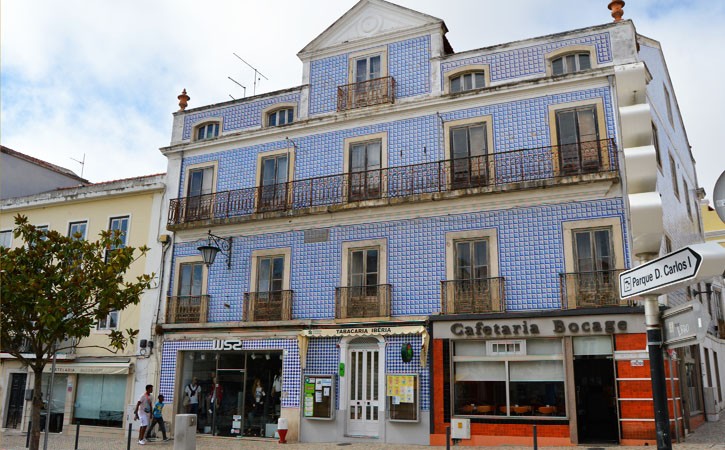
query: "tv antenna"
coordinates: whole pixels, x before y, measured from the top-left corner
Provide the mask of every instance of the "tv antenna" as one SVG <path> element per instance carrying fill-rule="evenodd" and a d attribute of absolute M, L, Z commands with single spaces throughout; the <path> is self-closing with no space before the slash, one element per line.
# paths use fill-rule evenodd
<path fill-rule="evenodd" d="M 269 81 L 269 79 L 265 76 L 257 69 L 243 59 L 238 55 L 235 53 L 232 54 L 235 56 L 244 63 L 252 69 L 254 70 L 255 74 L 254 78 L 253 95 L 256 95 L 256 88 L 257 82 L 260 78 L 257 77 L 260 76 L 265 79 Z"/>
<path fill-rule="evenodd" d="M 243 97 L 246 97 L 246 87 L 237 81 L 230 77 L 228 77 L 228 79 L 243 88 Z M 234 101 L 234 97 L 231 96 L 231 94 L 229 95 Z"/>
<path fill-rule="evenodd" d="M 85 163 L 85 159 L 86 155 L 84 152 L 82 160 L 78 160 L 74 158 L 70 157 L 70 159 L 80 164 L 81 166 L 81 170 L 80 177 L 83 178 L 84 169 Z"/>

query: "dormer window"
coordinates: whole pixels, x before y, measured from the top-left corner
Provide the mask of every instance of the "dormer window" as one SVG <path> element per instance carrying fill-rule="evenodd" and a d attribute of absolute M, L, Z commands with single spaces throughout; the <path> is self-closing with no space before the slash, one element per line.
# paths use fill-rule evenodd
<path fill-rule="evenodd" d="M 196 136 L 196 140 L 204 140 L 218 137 L 220 125 L 219 122 L 211 122 L 202 124 L 197 127 Z"/>
<path fill-rule="evenodd" d="M 271 112 L 267 114 L 267 126 L 273 127 L 274 126 L 280 126 L 289 124 L 294 121 L 294 108 L 283 108 Z"/>
<path fill-rule="evenodd" d="M 485 73 L 482 71 L 476 71 L 472 72 L 466 73 L 450 78 L 450 92 L 453 93 L 471 90 L 481 88 L 485 86 Z"/>
<path fill-rule="evenodd" d="M 590 52 L 581 52 L 579 53 L 575 53 L 564 55 L 551 60 L 552 68 L 552 75 L 561 75 L 590 69 L 591 67 Z"/>

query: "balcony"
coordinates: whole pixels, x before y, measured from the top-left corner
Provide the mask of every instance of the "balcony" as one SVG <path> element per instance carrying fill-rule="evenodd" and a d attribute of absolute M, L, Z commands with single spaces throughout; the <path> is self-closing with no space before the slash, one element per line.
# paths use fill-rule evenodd
<path fill-rule="evenodd" d="M 337 111 L 340 112 L 360 108 L 388 103 L 391 104 L 394 102 L 395 90 L 395 81 L 393 77 L 388 76 L 341 86 L 337 89 L 338 94 Z"/>
<path fill-rule="evenodd" d="M 568 159 L 565 167 L 560 170 L 557 156 L 560 149 L 554 146 L 495 153 L 487 155 L 357 172 L 297 180 L 281 184 L 218 192 L 200 196 L 171 199 L 167 225 L 171 227 L 203 221 L 233 222 L 272 212 L 300 211 L 321 206 L 325 213 L 330 206 L 364 203 L 368 206 L 415 197 L 433 199 L 490 192 L 525 190 L 554 185 L 562 185 L 617 176 L 616 149 L 612 139 L 588 143 L 588 159 Z M 597 149 L 600 157 L 595 161 L 591 156 L 592 149 Z"/>
<path fill-rule="evenodd" d="M 284 290 L 282 291 L 256 292 L 249 292 L 244 294 L 245 306 L 243 317 L 244 321 L 252 322 L 261 321 L 282 321 L 291 319 L 293 292 L 292 290 Z"/>
<path fill-rule="evenodd" d="M 166 323 L 171 324 L 200 323 L 206 323 L 209 301 L 209 295 L 201 295 L 197 296 L 168 296 Z"/>
<path fill-rule="evenodd" d="M 504 287 L 504 277 L 494 277 L 490 278 L 471 280 L 459 280 L 441 281 L 441 314 L 473 314 L 482 313 L 501 312 L 505 310 Z"/>
<path fill-rule="evenodd" d="M 617 306 L 629 303 L 621 301 L 619 294 L 619 275 L 624 269 L 615 270 L 571 273 L 561 273 L 560 276 L 562 309 L 568 309 Z"/>
<path fill-rule="evenodd" d="M 335 310 L 335 319 L 389 317 L 391 308 L 391 298 L 392 286 L 388 284 L 380 285 L 336 287 Z"/>

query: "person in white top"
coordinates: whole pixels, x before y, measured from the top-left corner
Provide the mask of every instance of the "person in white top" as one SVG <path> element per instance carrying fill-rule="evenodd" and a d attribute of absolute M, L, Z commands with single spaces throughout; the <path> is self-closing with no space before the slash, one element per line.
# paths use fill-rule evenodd
<path fill-rule="evenodd" d="M 199 400 L 201 397 L 202 390 L 198 383 L 198 379 L 195 377 L 193 377 L 192 382 L 186 386 L 185 390 L 185 394 L 189 399 L 187 407 L 187 413 L 192 414 L 198 414 Z"/>
<path fill-rule="evenodd" d="M 151 394 L 153 391 L 153 385 L 146 385 L 145 391 L 139 399 L 135 408 L 134 413 L 135 420 L 140 420 L 139 438 L 138 445 L 146 445 L 145 433 L 150 421 L 150 417 L 152 406 Z"/>

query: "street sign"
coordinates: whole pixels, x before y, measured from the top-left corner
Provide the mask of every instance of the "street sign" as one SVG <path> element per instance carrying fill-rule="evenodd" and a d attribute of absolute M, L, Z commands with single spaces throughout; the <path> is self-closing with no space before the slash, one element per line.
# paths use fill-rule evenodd
<path fill-rule="evenodd" d="M 666 348 L 672 349 L 696 344 L 703 340 L 706 334 L 710 321 L 710 317 L 699 302 L 695 301 L 690 301 L 685 304 L 677 307 L 671 308 L 663 312 L 662 317 L 664 320 L 664 335 Z"/>
<path fill-rule="evenodd" d="M 719 245 L 711 242 L 691 245 L 627 271 L 620 274 L 620 297 L 625 299 L 645 294 L 659 295 L 699 281 L 721 276 L 725 270 L 725 249 Z"/>

